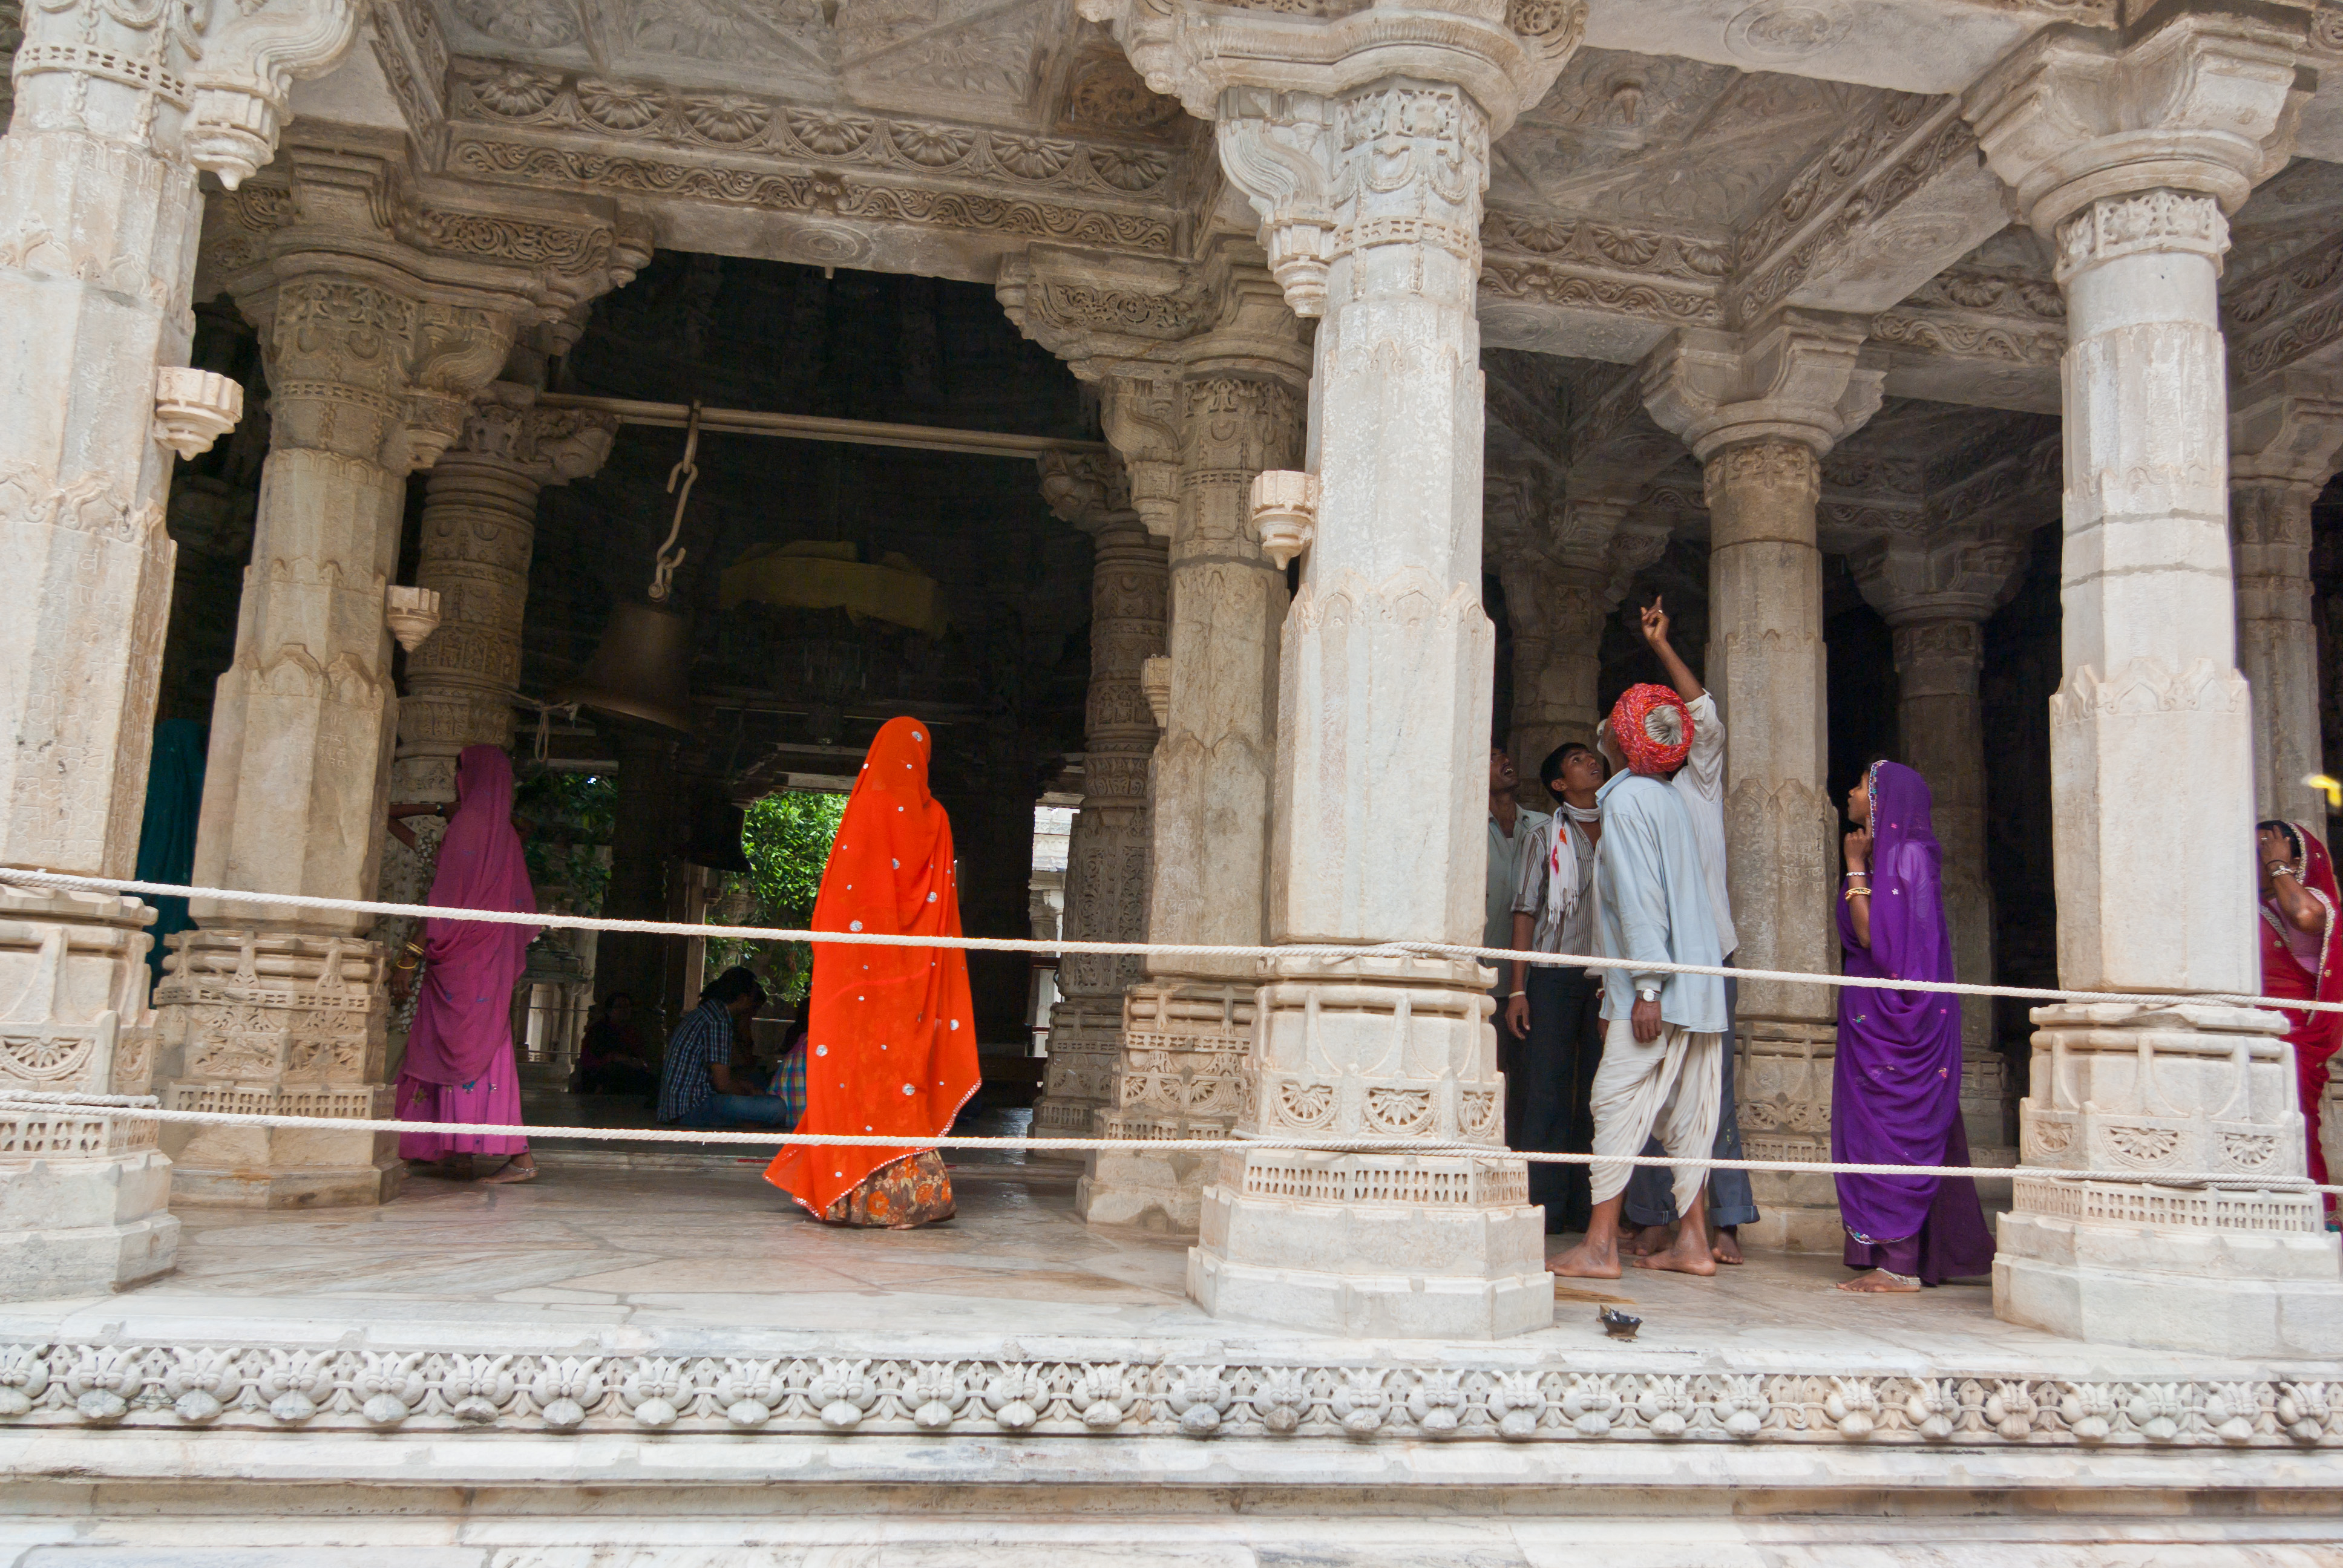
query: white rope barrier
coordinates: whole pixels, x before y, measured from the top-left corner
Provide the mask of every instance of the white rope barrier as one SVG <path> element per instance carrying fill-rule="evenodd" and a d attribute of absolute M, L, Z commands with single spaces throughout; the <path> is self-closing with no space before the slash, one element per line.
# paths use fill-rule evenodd
<path fill-rule="evenodd" d="M 2094 991 L 1899 980 L 1889 981 L 1837 974 L 1626 960 L 1431 942 L 1260 946 L 933 936 L 750 927 L 489 910 L 218 889 L 0 867 L 0 885 L 210 900 L 255 910 L 293 909 L 652 935 L 1013 952 L 1272 958 L 1316 957 L 1346 959 L 1469 958 L 1493 962 L 1522 961 L 1537 966 L 1721 976 L 1743 981 L 1768 981 L 2147 1008 L 2226 1006 L 2299 1011 L 2343 1011 L 2343 1004 L 2233 993 L 2160 993 Z"/>
<path fill-rule="evenodd" d="M 95 1112 L 122 1119 L 172 1123 L 337 1131 L 752 1146 L 762 1149 L 793 1146 L 1090 1152 L 1108 1151 L 1212 1152 L 1241 1147 L 1264 1151 L 1505 1161 L 1571 1165 L 1604 1163 L 1798 1174 L 1921 1175 L 1998 1179 L 2021 1175 L 2074 1181 L 2107 1181 L 2175 1187 L 2218 1186 L 2242 1191 L 2343 1194 L 2343 1186 L 2319 1186 L 2302 1177 L 2241 1178 L 2237 1173 L 2108 1171 L 2039 1167 L 1933 1166 L 1656 1156 L 1602 1156 L 1450 1142 L 1264 1137 L 1234 1132 L 1225 1137 L 1152 1140 L 950 1135 L 932 1138 L 650 1128 L 543 1126 L 195 1111 L 162 1109 L 153 1096 L 53 1094 L 0 1088 L 0 1111 L 35 1110 Z"/>
<path fill-rule="evenodd" d="M 1439 943 L 1395 942 L 1362 946 L 1183 944 L 927 936 L 809 930 L 487 910 L 248 891 L 0 867 L 0 883 L 30 888 L 205 899 L 264 909 L 281 908 L 671 936 L 1029 952 L 1232 957 L 1466 958 L 1589 969 L 1715 975 L 1731 979 L 1878 988 L 1881 981 L 1841 975 L 1632 960 Z M 86 1111 L 155 1122 L 294 1129 L 779 1147 L 790 1145 L 1089 1152 L 1116 1150 L 1210 1153 L 1240 1143 L 1254 1149 L 1322 1153 L 1420 1156 L 1591 1165 L 1599 1161 L 1593 1154 L 1494 1149 L 1483 1145 L 1393 1141 L 1269 1138 L 1233 1133 L 1229 1138 L 1161 1140 L 952 1136 L 927 1139 L 651 1128 L 555 1127 L 183 1111 L 161 1108 L 152 1097 L 46 1093 L 0 1087 L 0 1110 Z M 1604 1157 L 1600 1162 L 1787 1173 L 2036 1178 L 2343 1194 L 2343 1186 L 2319 1186 L 2300 1176 L 2242 1181 L 2237 1173 L 2106 1171 L 2036 1167 L 1918 1166 L 1640 1156 Z M 2343 1010 L 2343 1004 L 2230 994 L 2141 994 L 1897 980 L 1885 989 L 2137 1007 L 2226 1005 L 2290 1010 Z"/>

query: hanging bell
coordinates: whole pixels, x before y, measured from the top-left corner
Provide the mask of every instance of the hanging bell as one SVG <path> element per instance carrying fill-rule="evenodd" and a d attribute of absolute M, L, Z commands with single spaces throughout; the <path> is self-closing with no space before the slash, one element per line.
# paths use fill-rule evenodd
<path fill-rule="evenodd" d="M 599 646 L 582 674 L 556 691 L 552 700 L 689 733 L 692 725 L 689 675 L 690 631 L 689 618 L 674 609 L 623 600 L 615 604 Z"/>

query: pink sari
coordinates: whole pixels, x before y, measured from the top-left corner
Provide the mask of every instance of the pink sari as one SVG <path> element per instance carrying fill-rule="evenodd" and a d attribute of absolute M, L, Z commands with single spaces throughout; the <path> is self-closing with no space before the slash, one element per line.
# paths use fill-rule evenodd
<path fill-rule="evenodd" d="M 537 926 L 431 919 L 424 923 L 425 970 L 396 1094 L 397 1114 L 402 1121 L 520 1123 L 521 1111 L 510 1020 L 511 998 Z M 465 749 L 458 760 L 456 809 L 441 843 L 427 902 L 435 906 L 535 913 L 537 909 L 519 838 L 510 822 L 514 787 L 510 759 L 499 747 L 478 745 Z M 525 1137 L 421 1132 L 400 1136 L 399 1153 L 406 1160 L 431 1161 L 451 1153 L 518 1154 L 528 1148 Z"/>

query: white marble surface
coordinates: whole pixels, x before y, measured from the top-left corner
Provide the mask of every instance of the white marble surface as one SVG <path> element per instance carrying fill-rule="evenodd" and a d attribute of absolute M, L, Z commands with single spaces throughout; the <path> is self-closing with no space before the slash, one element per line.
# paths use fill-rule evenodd
<path fill-rule="evenodd" d="M 833 1231 L 812 1222 L 760 1179 L 761 1159 L 709 1157 L 678 1169 L 645 1170 L 554 1155 L 536 1183 L 487 1188 L 420 1174 L 382 1208 L 333 1212 L 187 1211 L 176 1271 L 124 1293 L 0 1305 L 0 1339 L 204 1340 L 266 1337 L 281 1343 L 551 1351 L 564 1348 L 771 1354 L 850 1341 L 930 1354 L 1000 1353 L 1009 1341 L 1029 1356 L 1272 1352 L 1366 1360 L 1375 1344 L 1212 1321 L 1182 1292 L 1187 1243 L 1146 1232 L 1086 1226 L 1073 1214 L 1071 1172 L 976 1165 L 954 1172 L 960 1217 L 948 1225 L 908 1232 Z M 1976 1368 L 2008 1374 L 2117 1378 L 2268 1376 L 2264 1362 L 2081 1344 L 1995 1319 L 1983 1285 L 1951 1285 L 1910 1298 L 1855 1298 L 1829 1288 L 1845 1271 L 1833 1257 L 1762 1252 L 1712 1280 L 1644 1273 L 1592 1287 L 1646 1320 L 1633 1344 L 1607 1342 L 1594 1324 L 1595 1303 L 1561 1297 L 1555 1327 L 1493 1345 L 1408 1342 L 1395 1349 L 1530 1366 L 1564 1357 L 1574 1369 L 1913 1371 Z"/>

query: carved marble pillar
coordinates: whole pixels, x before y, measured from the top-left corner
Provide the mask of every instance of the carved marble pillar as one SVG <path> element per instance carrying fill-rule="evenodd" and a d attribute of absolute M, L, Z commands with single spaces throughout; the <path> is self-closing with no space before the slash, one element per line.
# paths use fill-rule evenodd
<path fill-rule="evenodd" d="M 1926 778 L 1932 792 L 1935 831 L 1944 852 L 1943 886 L 1957 979 L 1977 984 L 1994 980 L 1994 900 L 1986 876 L 1985 737 L 1978 686 L 1985 622 L 2014 589 L 2029 553 L 2025 531 L 2016 528 L 1956 528 L 1929 538 L 1894 537 L 1854 555 L 1851 565 L 1863 593 L 1892 628 L 1905 762 Z M 1973 1164 L 2015 1163 L 2014 1110 L 2006 1064 L 1996 1050 L 1993 999 L 1964 998 L 1962 1109 Z"/>
<path fill-rule="evenodd" d="M 2321 734 L 2319 648 L 2312 620 L 2311 508 L 2343 457 L 2343 389 L 2333 376 L 2291 371 L 2241 397 L 2230 421 L 2229 522 L 2237 599 L 2238 665 L 2252 692 L 2256 816 L 2305 822 L 2324 836 L 2328 812 L 2324 795 L 2307 780 L 2326 771 Z"/>
<path fill-rule="evenodd" d="M 2165 14 L 2151 31 L 2040 35 L 1973 87 L 1964 106 L 1993 168 L 2015 186 L 2021 214 L 2054 246 L 2071 342 L 2064 360 L 2064 680 L 2051 702 L 2060 980 L 2077 990 L 2252 993 L 2258 980 L 2253 869 L 2250 698 L 2237 669 L 2227 530 L 2226 385 L 2217 286 L 2231 210 L 2286 159 L 2306 23 L 2298 13 Z M 2208 1002 L 2182 1008 L 2107 1003 L 2039 1008 L 2013 1210 L 2000 1221 L 1994 1301 L 2001 1317 L 2093 1341 L 2259 1356 L 2318 1354 L 2343 1333 L 2337 1240 L 2324 1232 L 2317 1196 L 2268 1191 L 2265 1179 L 2304 1171 L 2303 1126 L 2279 1015 Z M 2132 1181 L 2050 1181 L 2027 1174 L 2037 1167 L 2137 1171 Z M 2158 1171 L 2228 1173 L 2207 1185 L 2159 1182 Z"/>
<path fill-rule="evenodd" d="M 618 431 L 616 417 L 588 411 L 537 407 L 537 389 L 523 382 L 499 380 L 488 387 L 465 421 L 462 435 L 428 471 L 415 586 L 437 597 L 437 627 L 407 654 L 389 793 L 392 801 L 454 801 L 455 759 L 472 743 L 509 746 L 522 652 L 522 631 L 538 495 L 542 488 L 598 472 Z M 415 850 L 389 839 L 383 843 L 379 891 L 382 900 L 426 902 L 444 819 L 417 818 L 407 823 L 418 844 Z M 387 916 L 371 935 L 393 952 L 412 938 L 418 920 Z M 551 933 L 548 940 L 565 948 L 582 933 Z M 403 1038 L 404 1018 L 392 1019 L 392 1035 Z"/>
<path fill-rule="evenodd" d="M 1065 875 L 1063 931 L 1069 940 L 1141 940 L 1146 935 L 1150 846 L 1149 758 L 1159 729 L 1140 684 L 1142 667 L 1163 648 L 1167 590 L 1164 545 L 1148 533 L 1131 502 L 1128 482 L 1118 461 L 1053 454 L 1041 458 L 1042 492 L 1057 515 L 1091 535 L 1093 547 L 1090 687 L 1086 707 L 1083 801 L 1073 821 Z M 1043 1096 L 1036 1104 L 1032 1126 L 1036 1136 L 1091 1136 L 1096 1113 L 1107 1106 L 1121 1044 L 1124 990 L 1144 974 L 1140 957 L 1067 954 L 1059 967 L 1060 999 L 1050 1015 L 1050 1055 Z"/>
<path fill-rule="evenodd" d="M 1303 330 L 1253 244 L 1225 234 L 1211 239 L 1189 266 L 1101 263 L 1041 248 L 1004 265 L 997 292 L 1020 329 L 1067 358 L 1078 375 L 1103 385 L 1102 427 L 1129 477 L 1131 506 L 1151 532 L 1170 538 L 1169 651 L 1158 661 L 1162 736 L 1152 755 L 1151 849 L 1146 929 L 1155 941 L 1246 945 L 1261 943 L 1272 768 L 1278 628 L 1286 602 L 1283 564 L 1264 552 L 1249 510 L 1253 476 L 1299 458 L 1308 361 Z M 1117 1021 L 1121 1042 L 1095 1125 L 1103 1135 L 1159 1139 L 1218 1136 L 1235 1120 L 1239 1081 L 1253 1025 L 1252 962 L 1186 960 L 1151 966 L 1128 992 Z M 1091 1157 L 1077 1205 L 1093 1221 L 1193 1230 L 1208 1161 L 1194 1156 L 1116 1152 Z"/>
<path fill-rule="evenodd" d="M 229 8 L 143 7 L 72 1 L 27 6 L 14 66 L 14 117 L 0 142 L 0 863 L 114 878 L 133 872 L 175 555 L 163 521 L 173 453 L 198 454 L 240 417 L 240 387 L 186 367 L 203 169 L 235 186 L 269 159 L 289 79 L 329 67 L 354 36 L 356 9 L 345 0 L 275 0 Z M 171 1268 L 179 1226 L 166 1210 L 173 1173 L 151 1124 L 96 1113 L 4 1113 L 0 1128 L 0 1299 L 103 1292 Z M 150 913 L 134 898 L 0 890 L 0 1085 L 45 1092 L 146 1093 L 155 1042 L 144 965 Z"/>
<path fill-rule="evenodd" d="M 467 745 L 509 745 L 522 651 L 522 631 L 538 501 L 543 487 L 590 476 L 605 462 L 618 427 L 616 417 L 575 409 L 537 407 L 535 389 L 520 382 L 492 383 L 465 422 L 461 437 L 429 469 L 423 513 L 416 586 L 438 595 L 438 627 L 407 657 L 407 691 L 401 702 L 392 795 L 401 800 L 453 800 L 455 759 Z"/>
<path fill-rule="evenodd" d="M 1705 330 L 1682 332 L 1654 353 L 1646 368 L 1646 402 L 1657 422 L 1683 436 L 1703 464 L 1711 528 L 1710 637 L 1704 671 L 1727 729 L 1725 815 L 1728 886 L 1742 968 L 1835 972 L 1839 958 L 1834 919 L 1841 811 L 1828 795 L 1826 692 L 1820 551 L 1815 532 L 1821 456 L 1878 407 L 1883 373 L 1864 357 L 1862 322 L 1793 309 L 1737 337 Z M 1745 980 L 1739 987 L 1736 1086 L 1745 1152 L 1754 1160 L 1827 1161 L 1837 998 L 1826 986 Z M 1836 1252 L 1844 1242 L 1832 1177 L 1756 1173 L 1752 1174 L 1762 1220 L 1741 1230 L 1743 1241 Z"/>
<path fill-rule="evenodd" d="M 1306 405 L 1292 359 L 1257 355 L 1239 325 L 1197 340 L 1182 395 L 1180 493 L 1169 552 L 1168 701 L 1162 736 L 1155 749 L 1152 866 L 1147 928 L 1153 941 L 1241 945 L 1262 943 L 1275 750 L 1279 626 L 1286 608 L 1285 572 L 1264 553 L 1250 514 L 1250 487 L 1256 474 L 1299 461 Z M 1217 1137 L 1236 1123 L 1243 1061 L 1253 1032 L 1254 960 L 1167 957 L 1146 960 L 1146 978 L 1126 992 L 1121 1051 L 1098 1124 L 1101 1137 L 1155 1139 Z M 1093 1155 L 1077 1202 L 1091 1221 L 1195 1231 L 1212 1161 L 1195 1155 L 1114 1151 Z M 1268 314 L 1283 328 L 1283 349 L 1297 359 L 1293 318 L 1265 273 L 1241 281 L 1232 315 Z"/>
<path fill-rule="evenodd" d="M 1281 545 L 1308 551 L 1281 650 L 1269 927 L 1276 944 L 1365 945 L 1400 939 L 1469 943 L 1483 920 L 1484 787 L 1493 631 L 1480 605 L 1483 409 L 1474 294 L 1489 140 L 1520 102 L 1493 72 L 1467 91 L 1448 75 L 1383 80 L 1319 95 L 1232 87 L 1219 101 L 1222 165 L 1263 216 L 1265 247 L 1296 311 L 1317 315 L 1308 466 L 1312 480 L 1279 501 Z M 1468 960 L 1293 956 L 1265 960 L 1238 1132 L 1204 1195 L 1200 1243 L 1190 1254 L 1190 1292 L 1215 1315 L 1264 1320 L 1330 1332 L 1495 1337 L 1544 1326 L 1554 1316 L 1539 1211 L 1527 1203 L 1525 1166 L 1505 1154 L 1487 969 Z M 1259 1149 L 1250 1137 L 1313 1135 L 1480 1145 L 1486 1155 L 1324 1154 Z M 1556 6 L 1557 66 L 1584 14 Z M 1493 42 L 1463 18 L 1445 17 L 1459 45 Z"/>
<path fill-rule="evenodd" d="M 474 365 L 482 386 L 510 348 L 511 317 L 424 301 L 360 268 L 306 271 L 241 304 L 264 325 L 273 428 L 239 619 L 236 658 L 219 681 L 194 875 L 201 885 L 360 899 L 375 894 L 397 704 L 390 678 L 386 595 L 396 568 L 407 471 L 436 457 L 447 437 L 408 420 L 423 361 Z M 388 1114 L 384 1078 L 385 950 L 367 938 L 373 917 L 273 908 L 257 900 L 195 901 L 198 929 L 180 936 L 160 987 L 163 1093 L 173 1106 L 327 1116 Z M 378 1201 L 396 1189 L 402 1171 L 391 1135 L 203 1128 L 166 1134 L 180 1166 L 181 1201 L 265 1208 Z"/>

